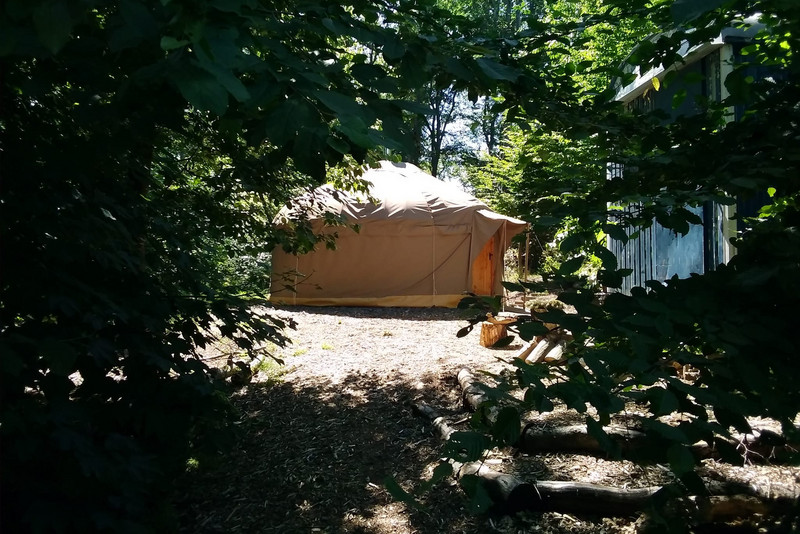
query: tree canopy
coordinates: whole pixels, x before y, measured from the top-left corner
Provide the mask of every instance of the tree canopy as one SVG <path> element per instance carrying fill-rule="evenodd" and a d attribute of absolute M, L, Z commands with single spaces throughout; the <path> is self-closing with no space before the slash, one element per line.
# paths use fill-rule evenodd
<path fill-rule="evenodd" d="M 798 8 L 785 2 L 734 1 L 676 2 L 604 2 L 565 35 L 562 50 L 547 51 L 563 68 L 583 75 L 568 107 L 556 107 L 557 114 L 528 108 L 522 132 L 484 172 L 505 171 L 503 157 L 514 173 L 503 202 L 512 203 L 520 215 L 546 229 L 569 220 L 569 230 L 559 245 L 564 259 L 557 274 L 566 280 L 593 254 L 601 263 L 597 287 L 568 287 L 558 298 L 578 311 L 574 314 L 552 309 L 519 326 L 519 334 L 526 339 L 549 333 L 544 323 L 557 324 L 574 335 L 564 360 L 554 364 L 521 365 L 512 383 L 526 392 L 520 411 L 548 411 L 559 401 L 585 415 L 589 431 L 615 455 L 620 454 L 601 428 L 633 402 L 646 410 L 638 419 L 643 429 L 658 438 L 656 448 L 666 452 L 673 470 L 688 489 L 700 485 L 689 446 L 699 441 L 716 444 L 726 460 L 741 460 L 723 438 L 734 431 L 750 432 L 750 418 L 767 417 L 781 422 L 786 437 L 797 437 L 798 402 L 793 384 L 800 370 L 792 344 L 792 309 L 799 296 L 800 242 L 798 238 L 797 125 L 800 97 L 796 63 Z M 638 236 L 654 224 L 681 236 L 703 222 L 694 209 L 707 205 L 728 205 L 759 197 L 770 200 L 753 217 L 739 213 L 734 258 L 691 277 L 649 281 L 627 293 L 614 291 L 630 273 L 609 249 L 603 235 L 636 247 Z M 721 99 L 697 98 L 694 113 L 680 114 L 657 109 L 627 109 L 612 99 L 617 89 L 633 80 L 630 68 L 637 67 L 642 74 L 659 67 L 665 74 L 647 89 L 654 92 L 684 83 L 678 71 L 686 65 L 686 51 L 717 39 L 725 28 L 753 25 L 764 25 L 752 42 L 740 42 L 741 56 L 730 65 Z M 618 32 L 644 20 L 643 10 L 649 11 L 648 23 L 660 30 L 630 49 L 625 68 L 590 60 L 571 64 L 571 59 L 585 55 L 585 45 L 575 51 L 574 44 L 588 38 L 589 49 L 600 49 L 609 42 L 604 25 L 619 16 Z M 697 380 L 686 382 L 675 371 L 688 364 L 698 372 Z M 593 79 L 604 72 L 619 81 L 603 90 Z M 514 290 L 539 290 L 538 283 L 506 284 Z M 682 414 L 678 427 L 664 423 L 663 415 Z M 613 290 L 606 298 L 597 300 L 598 289 Z M 608 165 L 623 169 L 609 180 Z M 681 104 L 679 91 L 673 105 Z"/>
<path fill-rule="evenodd" d="M 517 70 L 502 65 L 494 43 L 475 46 L 459 31 L 460 19 L 447 17 L 430 3 L 357 1 L 352 3 L 213 0 L 198 2 L 109 1 L 6 1 L 0 11 L 0 154 L 2 242 L 0 296 L 2 499 L 4 528 L 37 531 L 138 530 L 164 528 L 166 482 L 183 469 L 187 458 L 215 450 L 231 439 L 229 406 L 196 353 L 218 336 L 231 337 L 243 352 L 263 351 L 264 341 L 283 344 L 282 323 L 261 311 L 259 292 L 246 292 L 230 274 L 228 258 L 281 246 L 302 250 L 318 239 L 301 224 L 291 233 L 271 226 L 273 212 L 299 188 L 319 185 L 333 167 L 363 163 L 374 145 L 403 153 L 411 144 L 405 117 L 419 108 L 401 95 L 435 78 L 476 91 L 491 91 L 518 78 Z"/>

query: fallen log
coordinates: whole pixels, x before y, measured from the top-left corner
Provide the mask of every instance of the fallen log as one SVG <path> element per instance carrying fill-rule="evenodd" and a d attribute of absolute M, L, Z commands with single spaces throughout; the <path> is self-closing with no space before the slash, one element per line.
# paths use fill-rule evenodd
<path fill-rule="evenodd" d="M 531 359 L 525 361 L 532 363 L 539 363 L 541 362 L 552 363 L 561 361 L 566 347 L 566 341 L 560 338 L 559 340 L 551 342 L 542 354 L 535 360 Z"/>
<path fill-rule="evenodd" d="M 733 495 L 717 495 L 693 496 L 671 500 L 655 516 L 650 514 L 644 515 L 636 522 L 636 532 L 647 533 L 663 532 L 664 523 L 684 525 L 688 527 L 701 528 L 703 532 L 712 532 L 721 531 L 721 525 L 735 521 L 755 521 L 756 525 L 751 525 L 745 532 L 756 531 L 758 518 L 797 517 L 796 503 L 782 500 L 766 501 L 750 495 L 735 494 Z M 731 531 L 729 526 L 724 532 Z"/>
<path fill-rule="evenodd" d="M 649 505 L 653 496 L 662 487 L 651 487 L 632 489 L 623 489 L 595 484 L 564 481 L 544 481 L 526 482 L 512 475 L 495 472 L 480 461 L 461 465 L 458 476 L 475 475 L 480 478 L 496 508 L 506 513 L 514 513 L 522 511 L 552 511 L 593 514 L 605 516 L 620 516 L 642 511 Z"/>
<path fill-rule="evenodd" d="M 511 514 L 523 511 L 551 511 L 592 514 L 603 516 L 623 516 L 643 511 L 649 507 L 653 498 L 663 487 L 656 486 L 630 489 L 624 489 L 594 484 L 564 481 L 540 481 L 528 482 L 513 475 L 494 471 L 482 462 L 461 463 L 450 460 L 454 475 L 459 479 L 471 475 L 478 477 L 489 495 L 495 512 Z M 738 483 L 722 483 L 708 480 L 706 485 L 709 495 L 673 499 L 664 512 L 667 516 L 684 523 L 697 525 L 750 517 L 754 514 L 789 514 L 797 505 L 797 491 L 776 491 L 775 487 L 764 488 Z M 424 404 L 413 404 L 413 412 L 430 420 L 438 436 L 444 441 L 448 440 L 454 431 L 436 411 Z M 719 495 L 726 492 L 736 492 L 730 495 Z"/>
<path fill-rule="evenodd" d="M 525 453 L 550 452 L 556 451 L 601 454 L 607 453 L 596 438 L 588 433 L 585 425 L 581 424 L 544 428 L 535 422 L 526 424 L 521 433 L 517 448 Z M 742 458 L 750 462 L 772 460 L 780 460 L 783 451 L 796 451 L 800 445 L 787 442 L 783 437 L 768 429 L 753 429 L 752 433 L 728 438 L 718 437 L 719 442 L 727 441 L 728 446 L 740 452 Z M 623 427 L 612 426 L 603 428 L 609 438 L 617 444 L 621 453 L 626 457 L 651 460 L 663 460 L 666 451 L 654 445 L 654 440 L 643 432 Z M 463 399 L 472 411 L 477 411 L 483 403 L 489 400 L 484 387 L 468 368 L 462 368 L 457 375 L 458 382 L 462 390 Z M 705 442 L 699 442 L 691 445 L 691 450 L 696 459 L 720 458 L 719 450 L 714 446 Z M 542 338 L 530 358 L 534 358 L 539 346 L 546 344 L 549 348 L 558 347 L 558 343 L 552 343 Z M 498 409 L 494 406 L 487 413 L 489 423 L 493 421 Z"/>
<path fill-rule="evenodd" d="M 606 454 L 607 452 L 595 437 L 589 434 L 585 425 L 581 424 L 552 427 L 544 427 L 535 423 L 528 423 L 523 429 L 517 446 L 520 451 L 530 454 L 545 452 L 580 452 L 594 454 Z M 737 436 L 725 439 L 721 437 L 716 438 L 721 442 L 725 440 L 729 446 L 738 451 L 743 459 L 752 462 L 758 460 L 780 459 L 779 451 L 786 448 L 796 448 L 784 442 L 782 437 L 769 430 L 754 429 L 751 434 Z M 602 428 L 611 440 L 616 444 L 624 457 L 636 459 L 660 461 L 665 459 L 666 450 L 656 445 L 656 441 L 645 433 L 623 427 L 611 426 Z M 691 445 L 690 450 L 697 459 L 720 458 L 719 449 L 702 441 Z"/>
<path fill-rule="evenodd" d="M 540 361 L 546 353 L 550 351 L 555 345 L 557 343 L 545 337 L 539 341 L 533 351 L 529 355 L 525 361 L 529 363 L 536 363 Z"/>
<path fill-rule="evenodd" d="M 593 484 L 557 481 L 538 481 L 531 483 L 509 474 L 495 472 L 483 462 L 462 463 L 450 460 L 455 476 L 459 479 L 469 475 L 477 476 L 482 482 L 493 503 L 495 511 L 506 513 L 514 513 L 525 510 L 554 511 L 565 511 L 611 515 L 627 515 L 645 508 L 659 487 L 632 489 L 621 489 Z M 431 421 L 438 436 L 446 442 L 454 431 L 436 411 L 424 404 L 415 404 L 411 406 L 415 413 L 425 417 Z"/>
<path fill-rule="evenodd" d="M 446 442 L 450 437 L 455 430 L 447 424 L 446 420 L 442 417 L 429 406 L 421 403 L 413 403 L 412 408 L 413 412 L 430 420 L 439 438 Z"/>
<path fill-rule="evenodd" d="M 539 338 L 535 338 L 534 340 L 525 344 L 514 356 L 514 358 L 519 359 L 525 362 L 531 353 L 535 348 L 539 342 Z"/>
<path fill-rule="evenodd" d="M 470 370 L 466 368 L 462 368 L 457 375 L 457 379 L 462 391 L 462 397 L 472 411 L 478 410 L 481 405 L 489 400 L 484 389 L 479 386 L 480 382 L 476 379 Z"/>
<path fill-rule="evenodd" d="M 523 429 L 517 446 L 520 451 L 528 453 L 549 452 L 574 452 L 605 453 L 598 440 L 587 432 L 586 425 L 570 425 L 546 428 L 530 422 Z M 604 430 L 611 440 L 618 444 L 623 454 L 639 450 L 647 446 L 650 442 L 644 433 L 622 427 L 604 427 Z"/>

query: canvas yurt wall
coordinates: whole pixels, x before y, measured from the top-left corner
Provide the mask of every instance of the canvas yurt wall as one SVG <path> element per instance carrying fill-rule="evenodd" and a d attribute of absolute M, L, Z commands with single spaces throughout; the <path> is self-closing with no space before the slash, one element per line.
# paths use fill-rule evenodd
<path fill-rule="evenodd" d="M 500 293 L 504 253 L 512 237 L 523 231 L 527 223 L 492 212 L 485 204 L 451 184 L 440 181 L 411 164 L 381 162 L 381 167 L 367 171 L 363 178 L 371 183 L 370 196 L 376 203 L 352 194 L 334 194 L 328 185 L 316 190 L 313 197 L 324 202 L 324 210 L 345 216 L 347 220 L 360 226 L 360 232 L 341 227 L 326 227 L 321 217 L 313 220 L 314 232 L 337 232 L 336 249 L 331 251 L 321 244 L 311 253 L 293 256 L 277 248 L 273 253 L 271 300 L 276 303 L 302 305 L 454 307 L 467 291 L 486 295 Z M 283 224 L 291 224 L 291 211 L 285 208 L 279 216 Z M 295 206 L 312 203 L 299 199 Z"/>

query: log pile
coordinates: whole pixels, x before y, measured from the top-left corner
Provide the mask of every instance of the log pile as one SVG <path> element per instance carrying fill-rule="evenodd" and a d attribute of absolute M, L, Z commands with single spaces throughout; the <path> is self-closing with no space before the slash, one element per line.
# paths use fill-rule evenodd
<path fill-rule="evenodd" d="M 547 335 L 535 337 L 531 342 L 525 344 L 515 356 L 517 358 L 528 363 L 555 363 L 561 361 L 566 345 L 572 338 L 570 333 L 559 329 L 554 325 L 544 324 L 552 330 Z"/>
<path fill-rule="evenodd" d="M 494 511 L 500 513 L 514 513 L 525 510 L 596 514 L 606 516 L 624 516 L 648 510 L 652 507 L 656 495 L 675 490 L 667 487 L 619 488 L 587 483 L 522 479 L 514 475 L 495 471 L 483 462 L 460 463 L 450 459 L 455 476 L 460 479 L 469 475 L 478 477 L 492 500 Z M 757 514 L 785 514 L 798 509 L 798 495 L 796 487 L 778 491 L 772 484 L 767 489 L 751 484 L 722 483 L 708 480 L 705 494 L 672 498 L 662 512 L 676 520 L 696 525 L 728 521 Z M 543 451 L 574 451 L 602 453 L 599 443 L 586 432 L 586 427 L 582 425 L 546 429 L 530 424 L 523 428 L 516 449 L 531 454 Z M 457 376 L 465 404 L 472 410 L 479 409 L 487 400 L 486 389 L 468 369 L 462 369 Z M 644 433 L 624 428 L 606 427 L 605 432 L 619 444 L 623 452 L 632 452 L 646 446 L 648 438 Z M 431 422 L 437 436 L 444 441 L 449 440 L 455 430 L 428 405 L 416 404 L 413 410 Z M 711 448 L 702 443 L 695 446 L 695 454 L 706 455 Z M 766 432 L 770 442 L 774 442 L 774 436 Z M 751 438 L 758 439 L 757 433 Z"/>

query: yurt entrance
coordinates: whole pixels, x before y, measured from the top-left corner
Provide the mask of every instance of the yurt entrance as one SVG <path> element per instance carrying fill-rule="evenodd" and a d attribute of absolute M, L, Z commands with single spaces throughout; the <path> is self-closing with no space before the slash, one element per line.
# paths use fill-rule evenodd
<path fill-rule="evenodd" d="M 473 262 L 472 269 L 472 283 L 471 292 L 477 295 L 488 296 L 493 295 L 496 275 L 495 248 L 497 235 L 493 235 L 487 242 Z"/>

